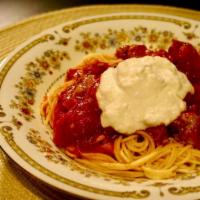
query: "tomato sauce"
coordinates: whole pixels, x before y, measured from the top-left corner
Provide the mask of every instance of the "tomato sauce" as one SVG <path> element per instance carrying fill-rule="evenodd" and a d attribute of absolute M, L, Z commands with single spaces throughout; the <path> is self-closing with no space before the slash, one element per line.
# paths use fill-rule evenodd
<path fill-rule="evenodd" d="M 67 80 L 74 80 L 74 84 L 66 90 L 61 93 L 58 99 L 58 102 L 55 108 L 54 115 L 53 129 L 54 131 L 54 142 L 58 147 L 66 148 L 71 152 L 77 155 L 81 155 L 81 152 L 100 152 L 112 155 L 113 153 L 113 145 L 114 139 L 120 134 L 111 128 L 102 128 L 100 120 L 101 110 L 99 109 L 96 97 L 96 93 L 100 80 L 100 75 L 110 66 L 106 63 L 95 61 L 79 69 L 71 69 L 67 72 L 66 77 Z M 161 125 L 156 127 L 149 128 L 146 130 L 151 136 L 153 138 L 156 145 L 161 145 L 167 142 L 168 138 L 172 137 L 184 144 L 191 144 L 196 148 L 200 149 L 200 56 L 196 49 L 190 44 L 174 40 L 168 51 L 162 50 L 155 51 L 149 50 L 143 45 L 131 45 L 116 49 L 116 57 L 123 59 L 134 57 L 142 57 L 147 55 L 154 56 L 160 56 L 165 57 L 175 64 L 178 69 L 187 75 L 188 78 L 195 88 L 195 92 L 193 95 L 189 94 L 185 97 L 187 108 L 177 119 L 168 126 Z"/>
<path fill-rule="evenodd" d="M 60 94 L 55 110 L 53 127 L 54 131 L 54 141 L 57 146 L 62 147 L 67 147 L 72 152 L 78 154 L 79 151 L 83 151 L 86 152 L 90 151 L 95 152 L 102 152 L 112 154 L 113 150 L 113 141 L 116 134 L 114 130 L 110 128 L 106 128 L 106 129 L 101 126 L 100 117 L 101 112 L 98 106 L 96 95 L 96 91 L 99 84 L 101 72 L 102 74 L 109 66 L 108 64 L 102 62 L 96 61 L 82 69 L 72 69 L 68 71 L 67 76 L 67 80 L 73 79 L 75 81 L 73 85 L 65 91 Z"/>

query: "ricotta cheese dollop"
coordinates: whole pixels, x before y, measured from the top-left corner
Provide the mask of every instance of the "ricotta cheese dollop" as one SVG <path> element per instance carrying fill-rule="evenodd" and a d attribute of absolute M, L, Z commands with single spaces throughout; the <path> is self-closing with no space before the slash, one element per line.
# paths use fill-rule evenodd
<path fill-rule="evenodd" d="M 177 118 L 180 114 L 180 113 L 186 109 L 186 104 L 183 99 L 188 92 L 193 93 L 194 91 L 192 84 L 190 83 L 185 74 L 177 70 L 176 66 L 167 59 L 159 56 L 147 56 L 139 58 L 130 58 L 121 62 L 114 68 L 108 68 L 101 76 L 100 83 L 96 95 L 99 106 L 102 111 L 101 116 L 101 123 L 103 127 L 111 127 L 123 134 L 131 134 L 138 130 L 143 130 L 147 128 L 157 126 L 162 124 L 167 125 Z"/>

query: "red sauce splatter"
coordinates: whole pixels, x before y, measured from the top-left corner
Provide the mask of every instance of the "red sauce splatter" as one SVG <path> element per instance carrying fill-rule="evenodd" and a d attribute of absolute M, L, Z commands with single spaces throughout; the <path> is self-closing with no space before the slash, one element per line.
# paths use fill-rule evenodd
<path fill-rule="evenodd" d="M 75 150 L 78 155 L 77 150 L 87 152 L 87 151 L 98 152 L 102 152 L 112 154 L 113 150 L 113 140 L 115 135 L 115 131 L 110 128 L 104 129 L 101 125 L 100 118 L 101 110 L 99 109 L 96 97 L 96 90 L 99 84 L 100 78 L 100 74 L 110 66 L 106 63 L 96 61 L 82 69 L 73 69 L 68 71 L 67 75 L 67 79 L 74 79 L 75 83 L 69 88 L 60 94 L 55 110 L 53 127 L 54 131 L 54 141 L 57 146 L 62 147 L 70 147 L 69 150 L 74 153 Z M 77 147 L 75 149 L 71 148 L 71 146 Z"/>
<path fill-rule="evenodd" d="M 146 129 L 146 132 L 153 138 L 154 142 L 157 146 L 165 143 L 166 141 L 167 143 L 168 137 L 167 128 L 163 125 L 159 125 L 161 126 L 153 127 Z"/>
<path fill-rule="evenodd" d="M 60 94 L 57 104 L 55 108 L 53 125 L 54 133 L 54 142 L 57 146 L 65 148 L 79 156 L 83 152 L 101 152 L 113 155 L 113 141 L 119 134 L 111 128 L 103 128 L 101 125 L 100 118 L 101 110 L 99 109 L 96 97 L 96 91 L 100 81 L 100 75 L 110 66 L 106 63 L 95 61 L 79 69 L 71 69 L 67 72 L 66 77 L 67 80 L 74 80 L 74 84 L 66 90 Z M 200 148 L 200 56 L 196 50 L 192 45 L 175 40 L 174 40 L 168 51 L 163 50 L 153 51 L 149 50 L 143 45 L 132 45 L 118 48 L 115 55 L 119 58 L 125 59 L 133 57 L 142 57 L 148 55 L 165 57 L 175 64 L 179 70 L 186 74 L 188 78 L 192 83 L 195 89 L 195 93 L 193 95 L 189 94 L 185 97 L 187 104 L 187 110 L 180 115 L 177 119 L 168 126 L 161 125 L 156 127 L 149 128 L 146 130 L 151 136 L 153 138 L 156 145 L 162 145 L 167 141 L 169 137 L 173 137 L 180 142 L 187 144 L 191 144 L 196 148 Z"/>
<path fill-rule="evenodd" d="M 188 78 L 192 83 L 200 81 L 200 56 L 196 49 L 190 44 L 189 43 L 185 43 L 175 40 L 174 39 L 173 43 L 169 49 L 168 52 L 170 56 L 170 60 L 176 65 L 177 69 L 181 71 L 186 74 Z"/>

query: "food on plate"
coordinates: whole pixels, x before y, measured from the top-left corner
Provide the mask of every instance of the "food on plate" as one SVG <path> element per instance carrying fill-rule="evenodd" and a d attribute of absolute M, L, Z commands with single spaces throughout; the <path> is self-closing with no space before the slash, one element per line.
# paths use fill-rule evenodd
<path fill-rule="evenodd" d="M 45 122 L 50 125 L 53 131 L 53 142 L 60 148 L 64 149 L 67 155 L 73 158 L 84 165 L 108 174 L 119 175 L 130 179 L 138 177 L 144 177 L 152 179 L 163 179 L 172 178 L 180 174 L 197 172 L 200 165 L 200 55 L 196 49 L 190 44 L 174 40 L 168 50 L 150 50 L 144 45 L 129 45 L 118 48 L 114 55 L 100 54 L 91 54 L 85 57 L 76 67 L 72 68 L 67 71 L 64 83 L 44 97 L 41 107 L 41 113 Z"/>

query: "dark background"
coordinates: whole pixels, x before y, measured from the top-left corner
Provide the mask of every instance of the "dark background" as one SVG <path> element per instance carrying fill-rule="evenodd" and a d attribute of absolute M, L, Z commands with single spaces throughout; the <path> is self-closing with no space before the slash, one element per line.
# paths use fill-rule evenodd
<path fill-rule="evenodd" d="M 88 0 L 0 0 L 0 27 L 2 27 L 13 23 L 34 15 L 40 14 L 46 12 L 54 10 L 77 6 L 85 5 L 104 4 L 121 4 L 125 3 L 127 4 L 131 3 L 140 4 L 149 4 L 154 5 L 152 4 L 165 5 L 179 7 L 200 10 L 200 1 L 198 0 L 131 0 L 120 0 L 122 1 L 116 0 L 94 0 L 96 1 Z"/>

